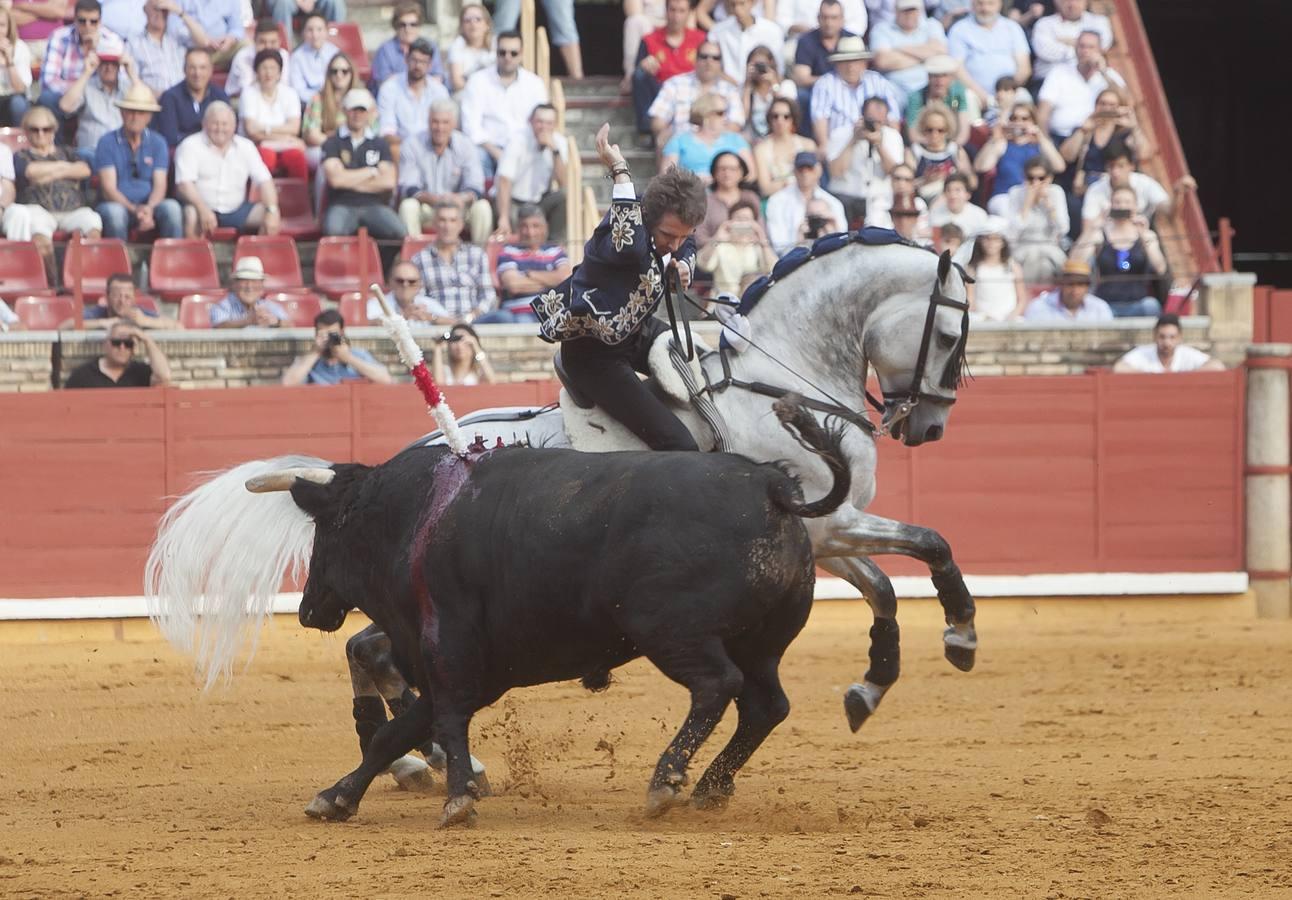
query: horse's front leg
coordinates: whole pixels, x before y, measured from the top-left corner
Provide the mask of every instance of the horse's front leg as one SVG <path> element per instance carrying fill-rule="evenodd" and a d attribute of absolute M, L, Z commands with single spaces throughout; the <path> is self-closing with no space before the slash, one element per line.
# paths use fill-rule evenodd
<path fill-rule="evenodd" d="M 974 601 L 953 558 L 949 543 L 936 531 L 853 510 L 841 510 L 825 543 L 817 551 L 819 557 L 848 556 L 902 555 L 917 559 L 928 566 L 948 626 L 944 632 L 945 657 L 958 669 L 969 672 L 974 666 L 977 644 Z M 864 585 L 844 576 L 865 593 Z"/>
<path fill-rule="evenodd" d="M 900 672 L 900 635 L 896 615 L 896 596 L 890 580 L 871 559 L 861 557 L 839 557 L 818 560 L 818 565 L 852 584 L 860 590 L 871 608 L 874 618 L 870 631 L 869 666 L 862 683 L 851 685 L 844 695 L 845 712 L 851 731 L 856 732 L 877 707 L 885 694 L 897 680 Z"/>
<path fill-rule="evenodd" d="M 391 659 L 389 638 L 375 624 L 371 624 L 347 641 L 346 653 L 354 694 L 354 713 L 361 754 L 367 750 L 373 736 L 387 721 L 385 704 L 389 704 L 396 717 L 416 699 L 396 670 Z M 426 791 L 431 788 L 432 780 L 427 763 L 410 754 L 395 761 L 388 769 L 403 790 Z"/>

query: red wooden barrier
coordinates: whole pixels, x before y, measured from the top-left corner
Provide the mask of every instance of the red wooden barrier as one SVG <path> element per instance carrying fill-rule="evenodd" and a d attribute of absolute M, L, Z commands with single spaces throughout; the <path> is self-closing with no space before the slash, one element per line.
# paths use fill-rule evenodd
<path fill-rule="evenodd" d="M 1241 371 L 1177 376 L 1084 376 L 987 378 L 974 382 L 961 394 L 944 441 L 911 451 L 889 440 L 880 445 L 880 491 L 873 512 L 938 528 L 950 540 L 965 571 L 981 574 L 1123 571 L 1239 571 L 1243 567 L 1242 482 L 1243 379 Z M 0 396 L 0 597 L 135 595 L 141 592 L 142 564 L 166 500 L 194 486 L 202 472 L 290 451 L 314 453 L 328 459 L 378 463 L 433 426 L 415 392 L 407 386 L 350 385 L 328 389 L 315 387 L 196 391 L 125 389 Z M 555 398 L 554 382 L 448 389 L 458 414 L 487 406 L 539 405 Z M 894 574 L 915 574 L 918 566 L 888 558 L 883 565 Z"/>

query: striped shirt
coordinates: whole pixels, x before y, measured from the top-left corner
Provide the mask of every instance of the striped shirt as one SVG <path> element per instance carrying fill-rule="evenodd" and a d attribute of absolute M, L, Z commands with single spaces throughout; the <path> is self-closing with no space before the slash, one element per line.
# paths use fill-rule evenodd
<path fill-rule="evenodd" d="M 212 328 L 228 322 L 252 318 L 252 313 L 235 293 L 230 292 L 222 301 L 207 308 Z M 281 305 L 274 301 L 263 298 L 255 302 L 255 310 L 268 310 L 280 323 L 289 320 L 288 312 Z"/>
<path fill-rule="evenodd" d="M 65 93 L 84 71 L 85 63 L 85 54 L 75 25 L 66 25 L 53 32 L 49 39 L 41 69 L 41 82 L 43 86 L 61 94 Z M 124 49 L 124 41 L 108 28 L 100 27 L 99 47 L 112 46 Z"/>
<path fill-rule="evenodd" d="M 504 246 L 498 258 L 498 271 L 500 278 L 506 271 L 515 271 L 523 275 L 536 271 L 552 272 L 567 264 L 568 259 L 565 250 L 558 244 L 553 243 L 534 248 L 509 244 Z M 514 313 L 531 313 L 530 303 L 538 294 L 512 295 L 504 290 L 505 298 L 502 303 L 502 308 Z"/>
<path fill-rule="evenodd" d="M 690 110 L 693 102 L 703 94 L 713 93 L 727 101 L 727 120 L 738 127 L 744 124 L 744 108 L 739 88 L 721 78 L 706 86 L 701 84 L 694 72 L 675 76 L 665 81 L 648 111 L 649 116 L 653 119 L 667 120 L 675 133 L 691 131 Z"/>
<path fill-rule="evenodd" d="M 850 86 L 835 72 L 828 73 L 820 78 L 813 87 L 810 106 L 812 122 L 827 120 L 827 132 L 843 126 L 851 127 L 862 118 L 862 111 L 865 101 L 873 97 L 880 97 L 888 103 L 890 123 L 898 124 L 902 107 L 896 88 L 878 72 L 867 69 L 856 86 Z"/>
<path fill-rule="evenodd" d="M 136 64 L 140 80 L 153 90 L 154 94 L 158 96 L 184 79 L 184 62 L 185 48 L 168 32 L 163 32 L 161 42 L 155 41 L 151 35 L 145 31 L 131 38 L 128 43 L 128 49 Z"/>
<path fill-rule="evenodd" d="M 412 261 L 420 273 L 426 294 L 443 306 L 449 316 L 461 319 L 474 310 L 488 311 L 496 305 L 496 298 L 486 253 L 474 244 L 462 243 L 456 249 L 450 262 L 445 262 L 434 245 L 427 247 L 416 255 Z"/>

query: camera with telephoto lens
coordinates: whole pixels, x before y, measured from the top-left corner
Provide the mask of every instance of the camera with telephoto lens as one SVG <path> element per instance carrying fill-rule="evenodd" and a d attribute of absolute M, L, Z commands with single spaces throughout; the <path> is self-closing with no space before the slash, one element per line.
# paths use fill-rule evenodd
<path fill-rule="evenodd" d="M 460 332 L 456 333 L 451 331 L 447 331 L 441 336 L 441 340 L 447 343 L 454 343 L 460 341 L 464 338 L 464 334 Z"/>
<path fill-rule="evenodd" d="M 824 216 L 811 214 L 806 217 L 807 228 L 806 237 L 811 239 L 815 239 L 821 236 L 825 231 L 827 220 Z"/>
<path fill-rule="evenodd" d="M 863 121 L 864 127 L 864 131 L 868 133 L 874 133 L 880 131 L 880 123 L 876 120 L 867 116 Z"/>

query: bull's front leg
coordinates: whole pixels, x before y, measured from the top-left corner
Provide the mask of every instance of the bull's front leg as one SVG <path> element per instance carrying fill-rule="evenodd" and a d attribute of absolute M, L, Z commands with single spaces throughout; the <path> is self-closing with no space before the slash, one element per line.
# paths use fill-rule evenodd
<path fill-rule="evenodd" d="M 373 780 L 416 746 L 430 738 L 433 727 L 433 706 L 429 697 L 421 697 L 400 715 L 378 728 L 367 745 L 360 766 L 331 787 L 320 792 L 306 808 L 306 814 L 314 818 L 343 821 L 353 816 L 357 811 L 361 800 Z"/>

